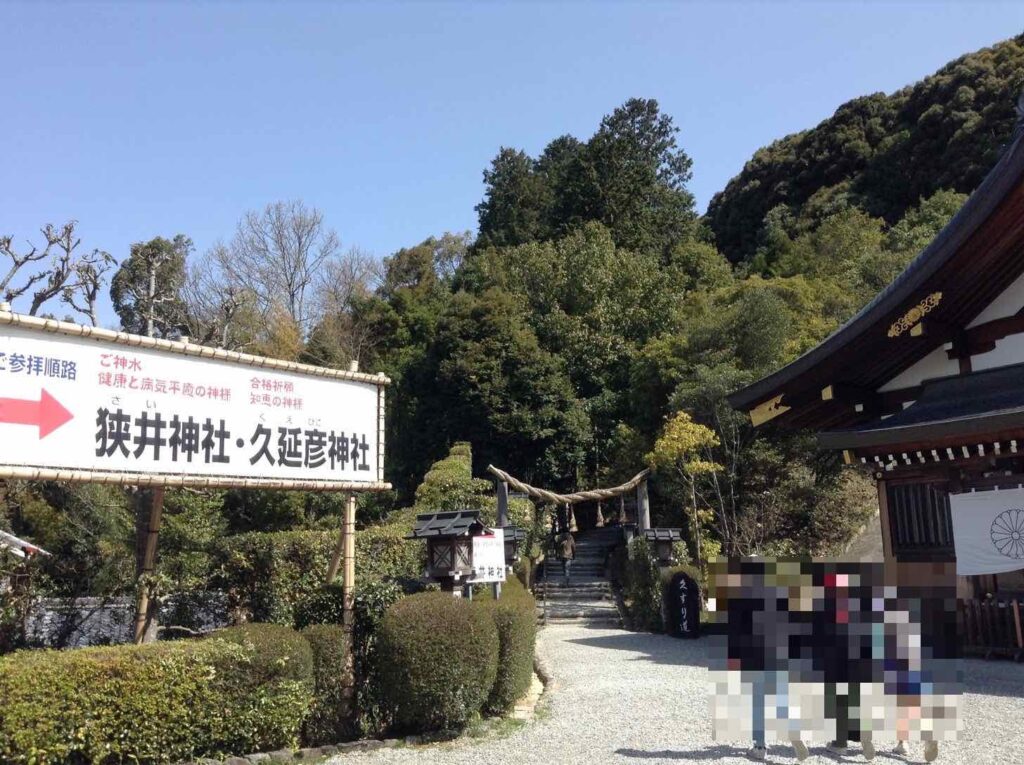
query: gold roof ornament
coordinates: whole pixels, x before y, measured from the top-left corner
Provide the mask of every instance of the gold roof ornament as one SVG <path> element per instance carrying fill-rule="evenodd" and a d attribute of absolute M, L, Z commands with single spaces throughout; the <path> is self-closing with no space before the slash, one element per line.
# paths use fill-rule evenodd
<path fill-rule="evenodd" d="M 938 306 L 942 298 L 943 292 L 934 292 L 910 309 L 899 319 L 890 326 L 888 332 L 888 337 L 895 338 L 916 326 L 924 316 Z"/>

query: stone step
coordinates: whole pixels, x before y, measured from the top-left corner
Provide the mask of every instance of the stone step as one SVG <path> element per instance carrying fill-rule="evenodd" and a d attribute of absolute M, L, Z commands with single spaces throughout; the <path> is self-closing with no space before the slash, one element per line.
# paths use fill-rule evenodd
<path fill-rule="evenodd" d="M 548 620 L 555 619 L 578 618 L 594 619 L 595 618 L 618 619 L 619 614 L 616 608 L 598 608 L 587 606 L 589 607 L 582 607 L 559 609 L 548 608 L 546 614 Z M 543 619 L 546 615 L 541 611 L 538 616 Z"/>
<path fill-rule="evenodd" d="M 580 593 L 589 592 L 610 592 L 611 588 L 607 581 L 599 580 L 594 580 L 590 582 L 576 581 L 571 580 L 568 584 L 563 581 L 548 581 L 545 585 L 538 587 L 538 592 L 541 596 L 545 593 L 560 592 L 576 592 Z"/>
<path fill-rule="evenodd" d="M 539 626 L 550 628 L 564 627 L 568 626 L 577 627 L 581 626 L 594 628 L 613 629 L 621 629 L 623 626 L 621 619 L 600 619 L 578 618 L 568 618 L 566 619 L 551 619 L 546 622 L 539 622 Z"/>
<path fill-rule="evenodd" d="M 546 593 L 546 597 L 548 601 L 557 600 L 557 601 L 578 600 L 582 599 L 599 601 L 604 600 L 613 601 L 613 596 L 610 590 L 604 591 L 600 590 L 596 590 L 592 592 L 564 591 L 553 590 Z"/>

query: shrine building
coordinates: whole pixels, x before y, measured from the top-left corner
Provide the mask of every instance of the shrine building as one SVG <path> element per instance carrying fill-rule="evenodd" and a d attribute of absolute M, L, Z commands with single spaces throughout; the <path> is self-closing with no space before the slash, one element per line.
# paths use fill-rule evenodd
<path fill-rule="evenodd" d="M 870 470 L 877 482 L 883 552 L 886 560 L 956 560 L 960 598 L 1009 597 L 1017 614 L 1017 596 L 1024 594 L 1024 287 L 1024 128 L 1020 122 L 1000 159 L 955 217 L 891 284 L 842 327 L 797 360 L 730 396 L 732 407 L 749 413 L 754 425 L 817 431 L 820 446 L 842 451 L 845 461 Z M 1018 617 L 1016 643 L 1024 651 Z"/>

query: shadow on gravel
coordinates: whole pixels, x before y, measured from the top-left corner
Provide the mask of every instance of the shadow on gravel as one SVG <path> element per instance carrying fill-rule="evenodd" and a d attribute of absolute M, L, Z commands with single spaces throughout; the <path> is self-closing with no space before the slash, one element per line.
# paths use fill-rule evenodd
<path fill-rule="evenodd" d="M 1024 665 L 1004 659 L 985 660 L 973 658 L 960 660 L 963 677 L 963 690 L 967 693 L 989 696 L 1000 696 L 1021 699 L 1024 695 Z"/>
<path fill-rule="evenodd" d="M 746 758 L 747 748 L 727 745 L 712 745 L 703 749 L 684 751 L 663 750 L 657 751 L 652 751 L 632 749 L 619 749 L 614 753 L 626 757 L 644 759 L 679 760 L 684 761 L 715 761 L 728 757 Z"/>
<path fill-rule="evenodd" d="M 749 748 L 730 745 L 719 744 L 709 746 L 703 749 L 680 751 L 667 750 L 653 751 L 630 749 L 618 749 L 615 753 L 624 757 L 643 759 L 678 760 L 683 761 L 716 761 L 730 757 L 747 760 Z M 851 750 L 852 754 L 845 757 L 829 752 L 823 748 L 819 749 L 811 747 L 811 755 L 819 754 L 837 762 L 865 762 L 859 752 Z M 795 761 L 791 747 L 783 746 L 769 746 L 769 755 Z M 906 757 L 900 757 L 884 752 L 878 752 L 874 761 L 886 760 L 907 763 Z"/>
<path fill-rule="evenodd" d="M 590 638 L 573 639 L 565 642 L 602 649 L 627 651 L 638 654 L 633 660 L 638 661 L 649 661 L 657 664 L 672 665 L 687 665 L 708 668 L 708 659 L 709 641 L 704 639 L 694 641 L 677 639 L 649 633 L 623 632 L 616 634 Z"/>

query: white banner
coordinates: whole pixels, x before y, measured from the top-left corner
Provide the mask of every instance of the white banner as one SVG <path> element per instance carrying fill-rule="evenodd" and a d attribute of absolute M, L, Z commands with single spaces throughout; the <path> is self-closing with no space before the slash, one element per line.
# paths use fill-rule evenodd
<path fill-rule="evenodd" d="M 379 441 L 381 381 L 368 375 L 354 380 L 255 366 L 236 354 L 236 361 L 204 358 L 173 351 L 112 342 L 110 333 L 98 333 L 101 338 L 72 336 L 71 332 L 53 332 L 32 326 L 0 325 L 0 466 L 8 468 L 45 468 L 187 477 L 191 480 L 208 477 L 377 484 L 383 481 L 383 461 Z"/>
<path fill-rule="evenodd" d="M 992 490 L 949 495 L 958 575 L 996 574 L 1024 568 L 1024 489 Z"/>
<path fill-rule="evenodd" d="M 504 528 L 491 529 L 487 534 L 472 537 L 472 558 L 473 574 L 469 581 L 475 583 L 498 582 L 505 582 Z"/>

